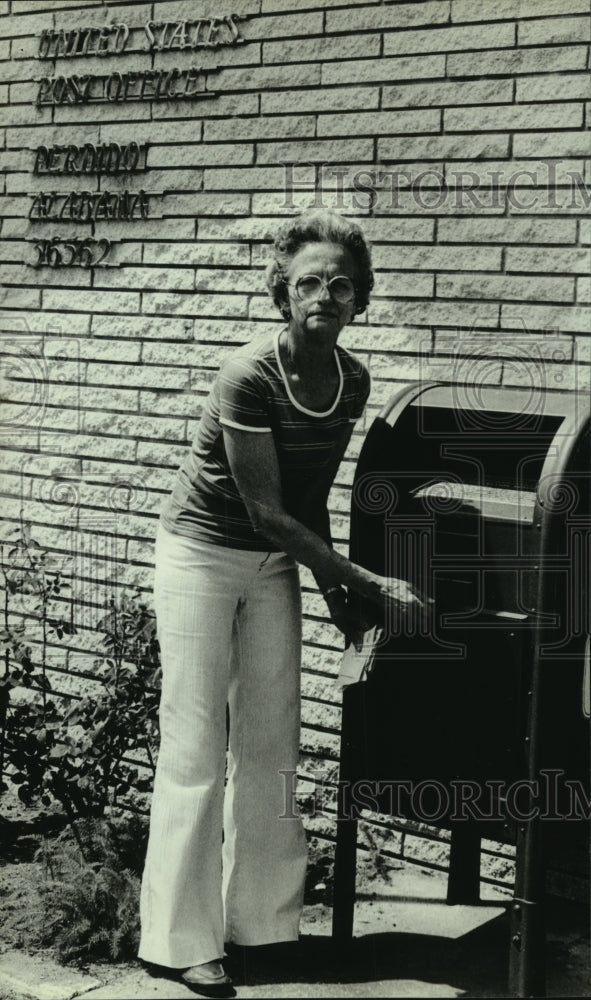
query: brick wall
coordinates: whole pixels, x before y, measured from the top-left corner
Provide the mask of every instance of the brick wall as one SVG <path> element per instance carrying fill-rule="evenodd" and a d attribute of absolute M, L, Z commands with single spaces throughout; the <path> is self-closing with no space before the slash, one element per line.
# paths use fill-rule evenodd
<path fill-rule="evenodd" d="M 73 557 L 73 590 L 81 629 L 65 660 L 61 647 L 53 651 L 55 689 L 65 693 L 92 682 L 93 623 L 111 591 L 133 584 L 149 589 L 156 518 L 221 359 L 237 345 L 274 328 L 278 319 L 264 291 L 263 276 L 270 238 L 281 218 L 315 201 L 359 219 L 373 243 L 377 285 L 370 307 L 341 337 L 371 368 L 373 389 L 364 424 L 358 427 L 331 498 L 334 535 L 346 553 L 350 484 L 364 431 L 398 384 L 425 378 L 526 386 L 534 376 L 547 390 L 588 388 L 591 368 L 588 193 L 589 0 L 416 0 L 407 3 L 336 0 L 229 0 L 228 8 L 185 0 L 117 3 L 5 0 L 0 5 L 0 97 L 6 104 L 0 138 L 3 160 L 1 330 L 7 371 L 2 422 L 4 453 L 3 510 L 10 528 L 23 508 L 41 542 Z M 340 708 L 332 685 L 341 647 L 308 572 L 304 571 L 305 634 L 302 774 L 336 777 Z M 36 104 L 43 77 L 186 69 L 195 65 L 212 99 Z M 89 222 L 29 220 L 36 192 L 148 191 L 149 218 Z M 147 143 L 146 172 L 127 175 L 45 175 L 32 172 L 39 146 Z M 243 42 L 214 48 L 149 51 L 143 24 L 232 14 Z M 37 59 L 41 31 L 105 26 L 114 21 L 130 26 L 125 53 Z M 113 240 L 106 267 L 35 267 L 35 242 L 60 236 Z M 446 865 L 447 840 L 383 820 L 365 828 L 370 840 L 425 864 Z M 510 878 L 510 851 L 490 845 L 489 877 Z M 318 837 L 333 838 L 331 811 L 308 822 Z"/>

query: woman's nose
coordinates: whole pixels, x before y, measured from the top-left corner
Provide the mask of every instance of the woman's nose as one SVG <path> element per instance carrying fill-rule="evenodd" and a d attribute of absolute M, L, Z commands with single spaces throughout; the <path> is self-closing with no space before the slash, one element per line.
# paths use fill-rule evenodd
<path fill-rule="evenodd" d="M 321 285 L 318 294 L 317 298 L 324 301 L 327 300 L 331 300 L 332 296 L 327 282 L 325 280 Z"/>

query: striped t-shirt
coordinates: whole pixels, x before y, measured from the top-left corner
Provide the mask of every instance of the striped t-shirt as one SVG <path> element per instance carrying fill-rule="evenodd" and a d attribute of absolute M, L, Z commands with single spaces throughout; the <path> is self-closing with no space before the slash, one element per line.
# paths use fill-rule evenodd
<path fill-rule="evenodd" d="M 288 513 L 305 523 L 304 494 L 328 461 L 344 424 L 356 421 L 362 413 L 370 390 L 369 372 L 357 358 L 339 345 L 335 349 L 335 359 L 339 377 L 339 386 L 333 404 L 323 412 L 309 410 L 296 400 L 291 392 L 279 355 L 279 331 L 274 337 L 254 342 L 236 350 L 220 369 L 207 400 L 189 453 L 179 469 L 171 495 L 167 499 L 161 515 L 164 526 L 171 532 L 225 546 L 258 551 L 274 550 L 272 544 L 253 526 L 229 468 L 222 431 L 224 425 L 259 433 L 272 433 L 278 457 L 284 506 Z"/>

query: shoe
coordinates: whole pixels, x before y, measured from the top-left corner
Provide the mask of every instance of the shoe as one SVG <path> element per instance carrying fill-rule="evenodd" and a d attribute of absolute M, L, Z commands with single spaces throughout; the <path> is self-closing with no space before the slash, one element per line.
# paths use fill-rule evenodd
<path fill-rule="evenodd" d="M 224 971 L 220 961 L 214 961 L 185 969 L 163 966 L 140 959 L 140 964 L 152 978 L 164 978 L 183 983 L 193 992 L 199 995 L 212 998 L 229 998 L 237 996 L 231 979 Z"/>
<path fill-rule="evenodd" d="M 221 961 L 212 961 L 201 965 L 194 966 L 181 973 L 180 980 L 194 992 L 205 997 L 216 998 L 234 997 L 236 995 L 232 985 L 232 979 L 225 973 Z"/>

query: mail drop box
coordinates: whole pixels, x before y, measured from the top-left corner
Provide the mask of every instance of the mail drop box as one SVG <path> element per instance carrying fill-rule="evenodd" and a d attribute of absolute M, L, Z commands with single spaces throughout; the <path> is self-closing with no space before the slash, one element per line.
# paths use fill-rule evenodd
<path fill-rule="evenodd" d="M 350 559 L 381 575 L 407 580 L 433 602 L 428 619 L 392 612 L 379 621 L 382 630 L 369 679 L 344 689 L 335 886 L 335 935 L 346 938 L 353 929 L 355 822 L 361 806 L 453 830 L 448 901 L 468 902 L 477 898 L 480 836 L 517 844 L 511 986 L 516 995 L 541 995 L 540 960 L 544 871 L 552 856 L 589 842 L 589 609 L 591 441 L 588 400 L 579 395 L 527 389 L 430 384 L 406 387 L 395 394 L 370 427 L 357 464 L 352 493 Z M 376 609 L 360 600 L 358 610 L 369 621 L 376 621 Z"/>

